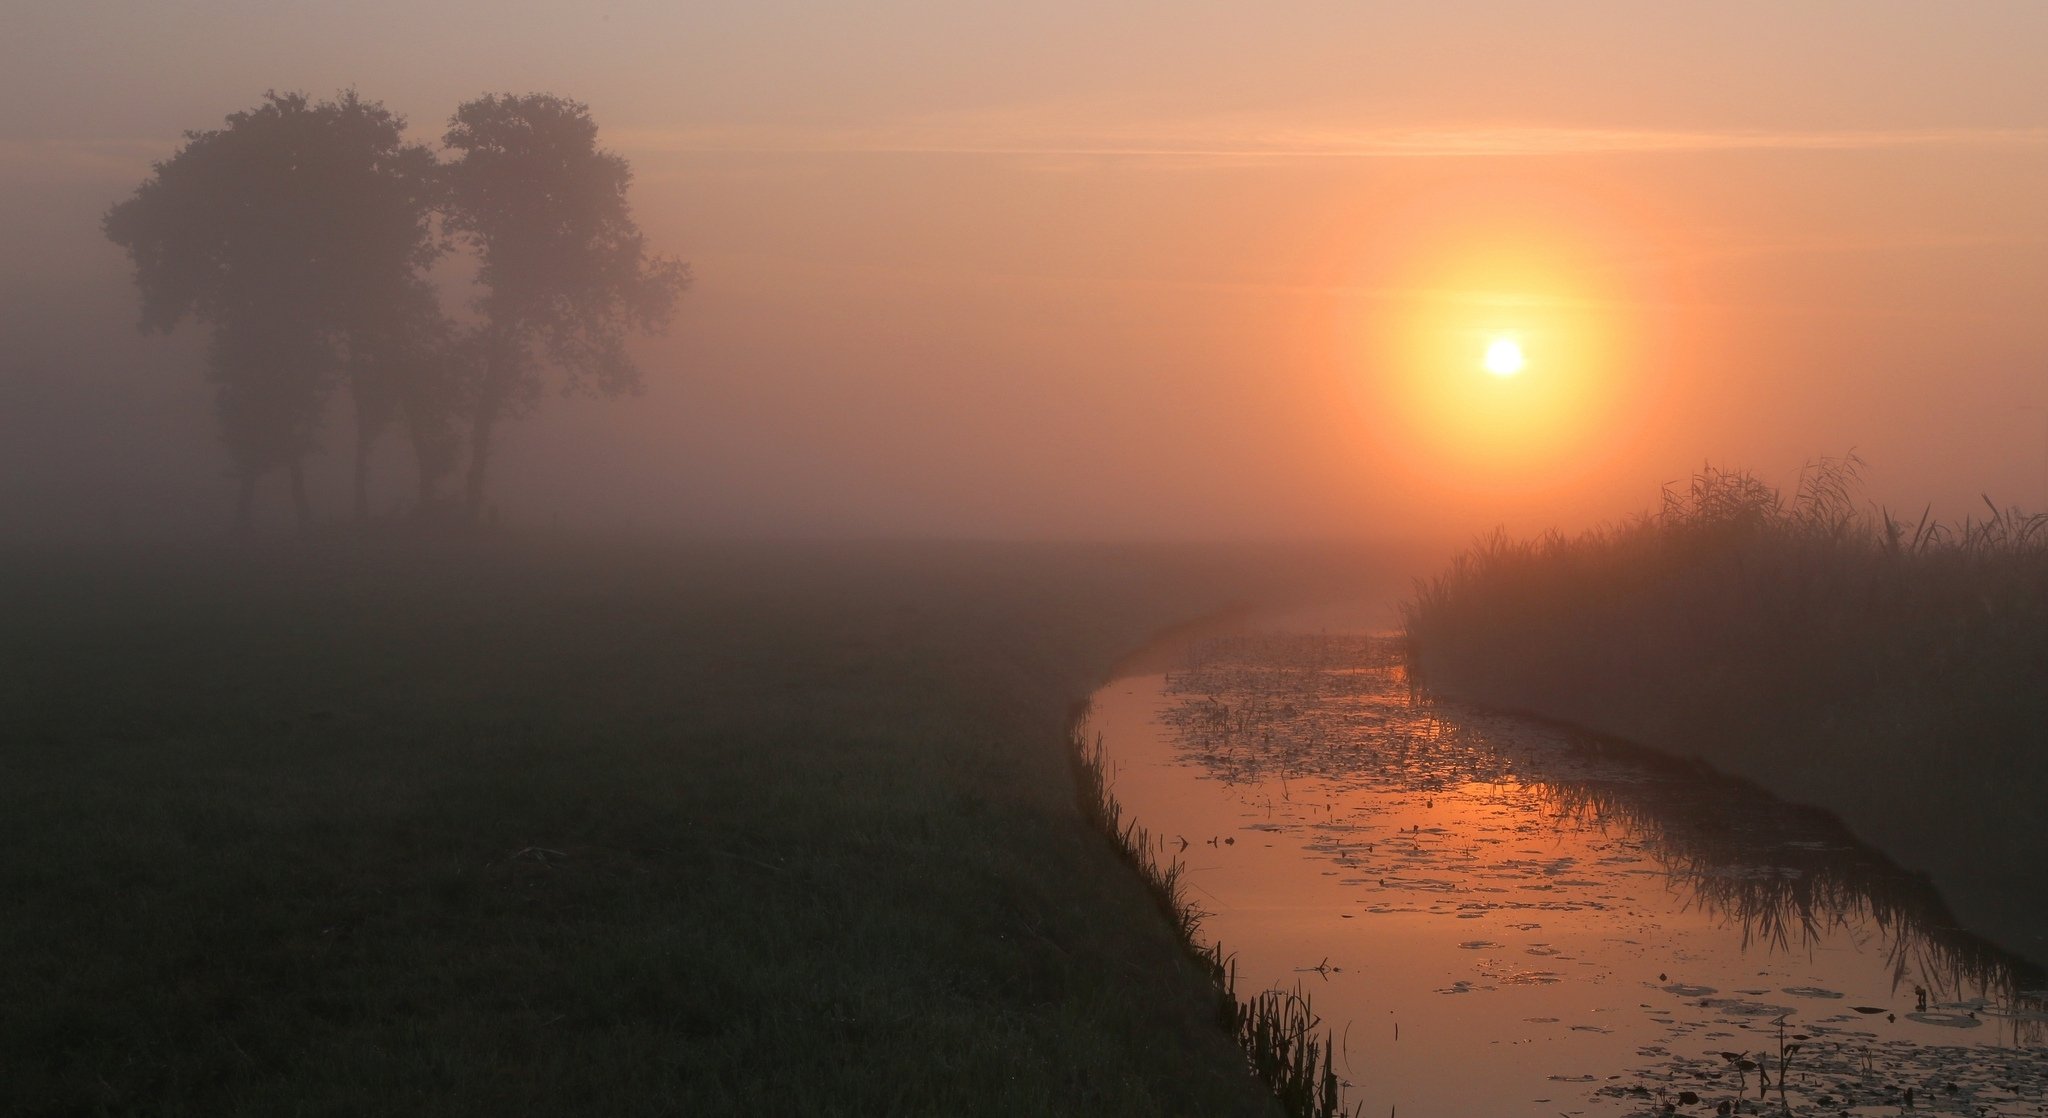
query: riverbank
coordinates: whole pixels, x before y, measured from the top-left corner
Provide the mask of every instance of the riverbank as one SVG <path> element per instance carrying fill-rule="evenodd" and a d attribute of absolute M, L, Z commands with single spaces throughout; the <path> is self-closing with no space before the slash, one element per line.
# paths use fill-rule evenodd
<path fill-rule="evenodd" d="M 306 545 L 135 558 L 15 555 L 0 560 L 0 735 L 9 779 L 0 783 L 0 949 L 10 961 L 0 982 L 0 1109 L 21 1113 L 166 1112 L 1259 1114 L 1272 1105 L 1216 1022 L 1213 993 L 1138 879 L 1077 810 L 1067 752 L 1069 709 L 1151 631 L 1300 577 L 1356 573 L 1360 560 L 1212 549 L 1021 546 L 622 546 L 505 539 Z"/>
<path fill-rule="evenodd" d="M 2048 782 L 2041 727 L 2048 726 L 2048 545 L 2040 520 L 2009 513 L 1949 527 L 1905 524 L 1855 510 L 1852 471 L 1837 462 L 1813 472 L 1790 499 L 1744 475 L 1707 470 L 1654 517 L 1575 537 L 1485 540 L 1420 589 L 1409 607 L 1408 629 L 1417 670 L 1431 690 L 1498 708 L 1530 712 L 1710 763 L 1790 799 L 1829 809 L 1902 865 L 1931 875 L 1963 924 L 2038 962 L 2048 958 L 2048 840 L 2038 820 Z"/>

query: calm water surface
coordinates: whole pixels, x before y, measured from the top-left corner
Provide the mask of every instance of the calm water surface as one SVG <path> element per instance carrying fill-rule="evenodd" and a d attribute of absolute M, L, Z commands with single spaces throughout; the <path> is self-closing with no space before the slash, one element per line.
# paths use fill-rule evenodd
<path fill-rule="evenodd" d="M 1774 800 L 1752 787 L 1618 745 L 1414 695 L 1393 641 L 1365 636 L 1267 634 L 1210 639 L 1176 651 L 1162 672 L 1159 651 L 1095 695 L 1091 730 L 1105 740 L 1126 812 L 1158 837 L 1157 859 L 1180 858 L 1206 918 L 1202 935 L 1236 955 L 1241 990 L 1301 987 L 1340 1042 L 1339 1067 L 1368 1116 L 1717 1114 L 2048 1114 L 2048 1021 L 2040 972 L 1951 925 L 1932 887 L 1862 847 L 1830 817 Z"/>

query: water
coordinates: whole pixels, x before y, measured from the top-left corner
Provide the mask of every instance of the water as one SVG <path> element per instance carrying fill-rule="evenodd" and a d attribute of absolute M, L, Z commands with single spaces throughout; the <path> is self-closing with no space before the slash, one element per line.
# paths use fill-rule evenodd
<path fill-rule="evenodd" d="M 1162 672 L 1160 649 L 1095 696 L 1090 727 L 1108 746 L 1118 799 L 1158 840 L 1157 859 L 1180 858 L 1205 919 L 1201 935 L 1236 955 L 1241 990 L 1302 988 L 1339 1042 L 1339 1070 L 1368 1115 L 1428 1116 L 1693 1113 L 1900 1114 L 1912 1089 L 1912 1113 L 2048 1115 L 2048 1000 L 2041 972 L 1953 926 L 1931 885 L 1896 868 L 1823 814 L 1775 800 L 1754 787 L 1620 745 L 1414 695 L 1393 641 L 1369 637 L 1271 634 L 1211 639 L 1174 651 Z"/>

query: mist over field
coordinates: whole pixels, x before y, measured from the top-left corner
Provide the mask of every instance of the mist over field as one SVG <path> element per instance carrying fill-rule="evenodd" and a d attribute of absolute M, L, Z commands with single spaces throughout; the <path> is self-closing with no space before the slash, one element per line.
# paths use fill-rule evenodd
<path fill-rule="evenodd" d="M 1418 533 L 1456 541 L 1483 527 L 1597 522 L 1638 511 L 1704 460 L 1743 465 L 1785 484 L 1808 459 L 1855 450 L 1870 464 L 1871 498 L 1901 508 L 1967 511 L 1979 496 L 2039 507 L 2048 490 L 2048 348 L 2032 324 L 2048 292 L 2044 81 L 2031 59 L 2043 16 L 2024 6 L 1979 11 L 1958 34 L 1935 34 L 1936 14 L 1902 6 L 1847 13 L 1734 4 L 1678 24 L 1602 7 L 1501 7 L 1480 20 L 1416 9 L 1179 12 L 1143 3 L 1085 16 L 1060 4 L 996 14 L 905 3 L 851 12 L 791 4 L 554 10 L 392 5 L 290 11 L 229 3 L 172 11 L 88 3 L 24 12 L 8 40 L 2 83 L 17 105 L 0 138 L 1 505 L 13 535 L 212 531 L 227 518 L 199 329 L 140 338 L 129 270 L 98 224 L 191 129 L 211 128 L 270 89 L 380 99 L 432 147 L 457 103 L 486 91 L 545 90 L 589 103 L 602 145 L 631 163 L 633 210 L 654 249 L 690 262 L 696 278 L 667 336 L 633 340 L 646 393 L 621 401 L 554 401 L 504 428 L 496 502 L 515 523 L 624 526 L 697 535 L 1316 538 Z M 1530 367 L 1597 369 L 1566 403 L 1493 427 L 1414 385 L 1455 371 L 1426 330 L 1546 329 L 1572 339 Z M 321 516 L 346 513 L 349 430 L 338 407 L 321 424 L 310 484 Z M 404 507 L 398 455 L 388 446 L 378 462 L 377 512 Z M 460 252 L 436 269 L 453 312 L 472 295 Z"/>

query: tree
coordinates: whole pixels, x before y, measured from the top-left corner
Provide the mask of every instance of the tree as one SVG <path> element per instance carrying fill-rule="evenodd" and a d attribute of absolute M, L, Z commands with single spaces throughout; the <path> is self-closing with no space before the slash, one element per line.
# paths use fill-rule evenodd
<path fill-rule="evenodd" d="M 295 518 L 302 529 L 311 521 L 311 510 L 304 483 L 303 458 L 312 441 L 333 369 L 333 354 L 316 330 L 285 314 L 267 315 L 251 313 L 226 318 L 214 329 L 209 354 L 216 390 L 216 412 L 239 486 L 235 520 L 240 528 L 250 526 L 256 482 L 264 474 L 281 468 L 287 473 Z"/>
<path fill-rule="evenodd" d="M 482 511 L 492 437 L 499 421 L 534 406 L 550 368 L 563 376 L 565 390 L 610 396 L 639 390 L 641 378 L 624 345 L 629 332 L 663 330 L 690 278 L 685 264 L 649 255 L 626 200 L 631 172 L 624 158 L 597 147 L 597 128 L 584 104 L 547 94 L 485 96 L 458 106 L 443 143 L 457 155 L 446 167 L 446 230 L 473 248 L 479 259 L 480 364 L 471 406 L 467 500 L 472 516 Z"/>
<path fill-rule="evenodd" d="M 356 408 L 354 510 L 358 521 L 369 518 L 368 480 L 370 449 L 395 410 L 403 412 L 414 434 L 423 502 L 431 499 L 433 479 L 445 470 L 436 447 L 420 440 L 421 423 L 445 431 L 449 422 L 446 361 L 451 332 L 434 289 L 421 275 L 446 248 L 430 224 L 441 189 L 439 162 L 426 146 L 404 142 L 405 120 L 349 91 L 332 105 L 329 175 L 342 203 L 330 212 L 335 285 L 328 295 L 329 324 L 346 353 L 345 363 Z"/>
<path fill-rule="evenodd" d="M 436 178 L 433 152 L 404 140 L 404 119 L 352 92 L 315 105 L 303 94 L 268 94 L 257 108 L 229 116 L 221 129 L 186 134 L 186 143 L 104 219 L 105 234 L 129 253 L 142 297 L 142 329 L 167 332 L 188 316 L 212 328 L 211 362 L 223 437 L 242 485 L 237 518 L 246 526 L 256 479 L 280 467 L 289 473 L 299 522 L 309 519 L 302 472 L 327 394 L 343 372 L 363 372 L 377 333 L 389 331 L 394 308 L 413 298 L 417 275 L 443 250 L 430 225 Z"/>
<path fill-rule="evenodd" d="M 390 298 L 367 314 L 348 335 L 349 382 L 356 410 L 355 512 L 359 521 L 369 516 L 368 477 L 371 447 L 394 420 L 401 422 L 414 451 L 417 473 L 417 507 L 423 510 L 437 503 L 438 482 L 453 468 L 459 444 L 455 423 L 460 408 L 469 348 L 442 311 L 435 288 L 422 278 L 390 289 Z"/>

